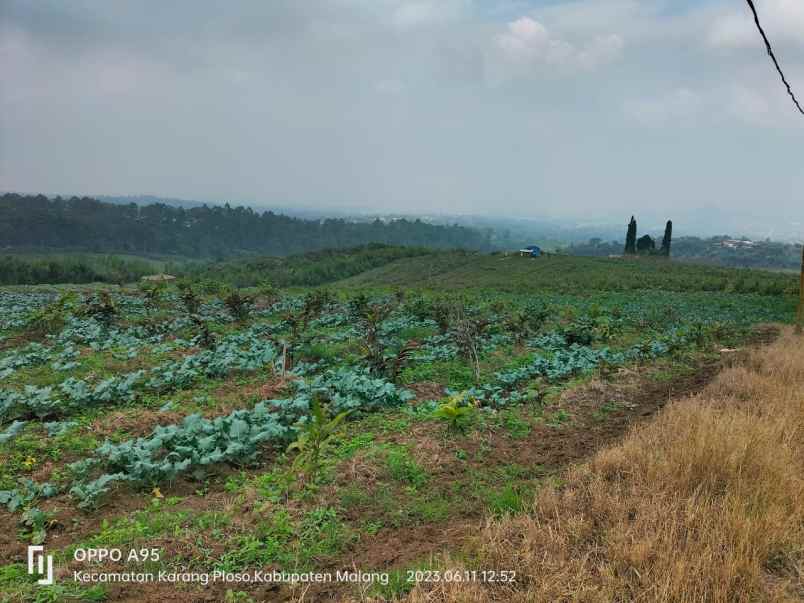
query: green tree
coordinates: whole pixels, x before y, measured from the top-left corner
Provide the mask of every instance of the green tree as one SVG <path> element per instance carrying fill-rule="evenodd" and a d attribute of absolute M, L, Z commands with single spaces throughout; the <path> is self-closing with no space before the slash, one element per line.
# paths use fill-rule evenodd
<path fill-rule="evenodd" d="M 637 252 L 641 255 L 648 255 L 652 254 L 655 250 L 655 241 L 649 235 L 645 235 L 637 240 Z"/>
<path fill-rule="evenodd" d="M 629 255 L 636 254 L 637 224 L 637 223 L 633 215 L 628 225 L 627 233 L 624 251 L 624 254 Z"/>
<path fill-rule="evenodd" d="M 671 220 L 667 220 L 666 226 L 661 247 L 660 254 L 669 258 L 670 254 L 672 237 L 672 229 L 673 225 Z"/>

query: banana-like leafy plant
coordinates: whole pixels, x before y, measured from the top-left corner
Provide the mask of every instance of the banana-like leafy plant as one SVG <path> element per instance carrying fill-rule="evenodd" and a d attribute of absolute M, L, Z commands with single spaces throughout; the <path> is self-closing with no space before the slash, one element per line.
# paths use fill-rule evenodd
<path fill-rule="evenodd" d="M 254 299 L 250 296 L 244 295 L 235 289 L 231 289 L 223 300 L 232 317 L 237 321 L 242 323 L 248 319 Z"/>

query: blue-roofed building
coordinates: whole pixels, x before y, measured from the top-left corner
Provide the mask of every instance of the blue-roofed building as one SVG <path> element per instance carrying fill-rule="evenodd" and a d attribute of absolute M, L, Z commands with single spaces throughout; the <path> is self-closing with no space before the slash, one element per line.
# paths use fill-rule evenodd
<path fill-rule="evenodd" d="M 519 251 L 521 256 L 539 257 L 542 253 L 540 247 L 536 245 L 529 245 L 520 250 Z"/>

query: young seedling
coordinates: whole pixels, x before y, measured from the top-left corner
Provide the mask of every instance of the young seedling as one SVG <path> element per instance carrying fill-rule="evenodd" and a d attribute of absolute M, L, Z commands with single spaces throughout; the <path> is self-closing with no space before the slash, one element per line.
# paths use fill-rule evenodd
<path fill-rule="evenodd" d="M 441 404 L 433 413 L 433 416 L 447 423 L 449 430 L 455 432 L 465 433 L 466 429 L 473 423 L 476 417 L 476 408 L 466 403 L 466 398 L 464 393 L 460 393 L 450 397 L 446 402 Z"/>
<path fill-rule="evenodd" d="M 334 437 L 338 427 L 352 411 L 345 411 L 338 414 L 334 418 L 330 418 L 328 410 L 321 403 L 317 396 L 311 401 L 310 414 L 306 421 L 301 426 L 299 434 L 296 440 L 288 446 L 287 452 L 297 451 L 297 454 L 292 465 L 293 472 L 304 474 L 309 479 L 314 480 L 320 468 L 320 461 L 322 456 L 326 451 Z"/>

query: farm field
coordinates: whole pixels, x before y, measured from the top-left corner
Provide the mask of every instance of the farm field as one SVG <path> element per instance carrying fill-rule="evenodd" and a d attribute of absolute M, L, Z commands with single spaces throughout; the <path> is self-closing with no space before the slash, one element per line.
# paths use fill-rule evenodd
<path fill-rule="evenodd" d="M 395 600 L 414 590 L 407 571 L 433 569 L 434 554 L 447 550 L 458 556 L 486 519 L 526 513 L 540 489 L 562 485 L 567 468 L 621 438 L 632 424 L 648 419 L 672 397 L 698 392 L 740 349 L 767 341 L 794 317 L 798 283 L 793 275 L 650 261 L 551 256 L 537 260 L 512 256 L 443 252 L 406 257 L 322 287 L 277 289 L 269 284 L 236 291 L 205 276 L 166 285 L 19 287 L 0 289 L 0 523 L 0 600 L 5 601 L 253 601 L 276 600 Z M 352 571 L 387 573 L 388 579 L 308 585 L 234 584 L 83 584 L 72 581 L 74 550 L 89 547 L 160 550 L 159 559 L 103 565 L 103 570 L 147 572 Z M 56 560 L 56 584 L 41 588 L 25 571 L 26 546 L 43 543 Z M 467 568 L 478 562 L 469 554 L 462 561 Z"/>

